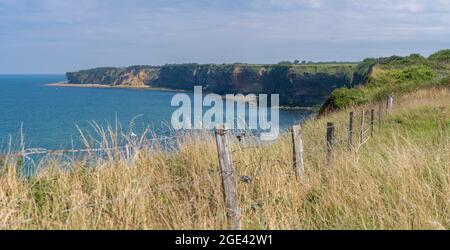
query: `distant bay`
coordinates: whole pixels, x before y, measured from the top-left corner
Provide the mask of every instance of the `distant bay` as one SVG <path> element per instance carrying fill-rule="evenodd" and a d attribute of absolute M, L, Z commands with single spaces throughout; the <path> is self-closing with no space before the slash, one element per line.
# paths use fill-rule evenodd
<path fill-rule="evenodd" d="M 110 124 L 114 126 L 116 122 L 120 123 L 125 131 L 131 129 L 138 134 L 143 128 L 150 127 L 156 135 L 166 135 L 170 133 L 170 120 L 172 113 L 177 107 L 171 107 L 170 103 L 175 92 L 152 90 L 113 88 L 84 88 L 52 86 L 46 84 L 65 81 L 65 75 L 0 75 L 0 151 L 6 151 L 10 136 L 14 145 L 18 145 L 22 125 L 26 147 L 40 147 L 49 149 L 76 148 L 81 146 L 77 126 L 82 129 L 90 130 L 89 121 L 95 121 L 103 126 Z M 280 127 L 285 130 L 291 125 L 299 122 L 304 118 L 312 114 L 311 110 L 280 110 Z M 133 128 L 128 125 L 135 118 Z"/>

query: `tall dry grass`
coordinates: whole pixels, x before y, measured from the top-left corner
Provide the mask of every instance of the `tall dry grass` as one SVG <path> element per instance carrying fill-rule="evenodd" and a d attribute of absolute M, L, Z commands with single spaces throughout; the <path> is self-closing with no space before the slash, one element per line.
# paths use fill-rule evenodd
<path fill-rule="evenodd" d="M 393 112 L 384 118 L 381 130 L 376 130 L 373 138 L 349 151 L 346 144 L 347 110 L 324 117 L 318 120 L 308 120 L 302 125 L 307 183 L 301 186 L 296 180 L 292 164 L 292 144 L 290 135 L 283 135 L 275 143 L 259 145 L 250 138 L 240 143 L 233 138 L 233 159 L 238 176 L 251 176 L 250 183 L 238 182 L 239 201 L 242 214 L 243 229 L 450 229 L 450 89 L 426 89 L 396 98 Z M 113 150 L 104 157 L 98 157 L 94 154 L 81 159 L 73 159 L 66 167 L 63 158 L 49 158 L 36 176 L 29 178 L 20 177 L 16 167 L 17 158 L 13 155 L 7 155 L 2 161 L 0 177 L 0 227 L 10 229 L 226 229 L 226 219 L 221 187 L 215 140 L 209 133 L 179 137 L 175 150 L 167 152 L 154 143 L 147 143 L 143 140 L 126 138 L 131 149 L 126 151 Z M 335 121 L 337 141 L 335 148 L 335 158 L 331 167 L 326 165 L 325 126 L 327 121 Z M 121 134 L 113 129 L 99 129 L 105 148 L 114 146 Z M 369 110 L 375 106 L 354 107 L 357 125 L 361 109 Z"/>

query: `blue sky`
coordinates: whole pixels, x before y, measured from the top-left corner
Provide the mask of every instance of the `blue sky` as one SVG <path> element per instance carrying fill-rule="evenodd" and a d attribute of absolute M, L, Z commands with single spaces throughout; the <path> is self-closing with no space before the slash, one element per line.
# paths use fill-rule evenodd
<path fill-rule="evenodd" d="M 59 73 L 92 67 L 195 62 L 200 63 L 228 63 L 237 62 L 260 63 L 275 63 L 282 60 L 343 60 L 358 61 L 368 57 L 388 56 L 393 54 L 404 55 L 417 52 L 426 55 L 439 49 L 450 48 L 450 0 L 247 0 L 152 0 L 128 0 L 0 0 L 0 73 Z"/>

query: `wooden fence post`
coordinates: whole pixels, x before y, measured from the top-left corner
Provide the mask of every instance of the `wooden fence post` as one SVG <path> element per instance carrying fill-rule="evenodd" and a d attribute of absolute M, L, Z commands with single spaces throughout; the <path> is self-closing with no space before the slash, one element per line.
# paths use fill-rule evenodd
<path fill-rule="evenodd" d="M 328 122 L 327 125 L 327 133 L 326 137 L 327 141 L 327 163 L 330 168 L 333 158 L 333 153 L 334 139 L 334 135 L 335 127 L 334 123 Z"/>
<path fill-rule="evenodd" d="M 292 128 L 293 149 L 293 153 L 294 167 L 298 181 L 302 184 L 303 184 L 305 180 L 305 176 L 303 156 L 303 145 L 302 140 L 300 134 L 301 126 L 299 125 L 294 125 Z"/>
<path fill-rule="evenodd" d="M 389 95 L 387 99 L 387 103 L 386 108 L 387 113 L 388 113 L 392 110 L 393 104 L 393 93 Z"/>
<path fill-rule="evenodd" d="M 353 146 L 353 126 L 354 112 L 350 112 L 349 114 L 349 118 L 348 133 L 348 149 L 351 150 Z"/>
<path fill-rule="evenodd" d="M 362 144 L 364 140 L 364 132 L 365 116 L 365 112 L 364 109 L 361 113 L 360 128 L 360 144 Z"/>
<path fill-rule="evenodd" d="M 233 166 L 232 157 L 230 146 L 228 139 L 226 126 L 222 125 L 217 125 L 215 131 L 216 140 L 220 169 L 220 173 L 222 180 L 223 191 L 226 209 L 227 218 L 229 229 L 234 230 L 241 230 L 240 211 L 238 202 L 237 187 L 237 181 Z"/>
<path fill-rule="evenodd" d="M 381 130 L 382 120 L 382 104 L 380 101 L 378 109 L 378 130 Z"/>
<path fill-rule="evenodd" d="M 371 111 L 371 121 L 370 125 L 371 125 L 370 129 L 371 133 L 371 137 L 375 136 L 374 135 L 374 123 L 375 115 L 375 111 L 373 108 Z"/>

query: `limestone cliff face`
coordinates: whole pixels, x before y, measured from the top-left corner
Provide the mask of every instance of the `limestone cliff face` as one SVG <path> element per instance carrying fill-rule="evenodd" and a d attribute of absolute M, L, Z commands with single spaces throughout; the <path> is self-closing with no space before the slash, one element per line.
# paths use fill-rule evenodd
<path fill-rule="evenodd" d="M 355 65 L 261 65 L 239 64 L 209 64 L 205 65 L 193 64 L 176 64 L 178 65 L 150 66 L 135 66 L 124 68 L 100 68 L 67 73 L 66 76 L 69 83 L 82 84 L 99 84 L 110 85 L 141 86 L 145 85 L 183 90 L 192 90 L 195 85 L 201 85 L 205 91 L 221 94 L 254 93 L 280 94 L 280 104 L 286 106 L 307 106 L 321 104 L 336 87 L 351 86 Z"/>
<path fill-rule="evenodd" d="M 141 70 L 133 70 L 120 76 L 118 80 L 114 82 L 114 85 L 135 86 L 145 86 L 149 80 L 149 76 L 144 69 L 139 69 Z"/>
<path fill-rule="evenodd" d="M 235 67 L 233 71 L 232 78 L 232 84 L 235 90 L 240 92 L 247 93 L 259 93 L 263 91 L 263 76 L 265 72 L 264 68 L 262 68 L 257 72 L 248 69 L 244 67 Z"/>

